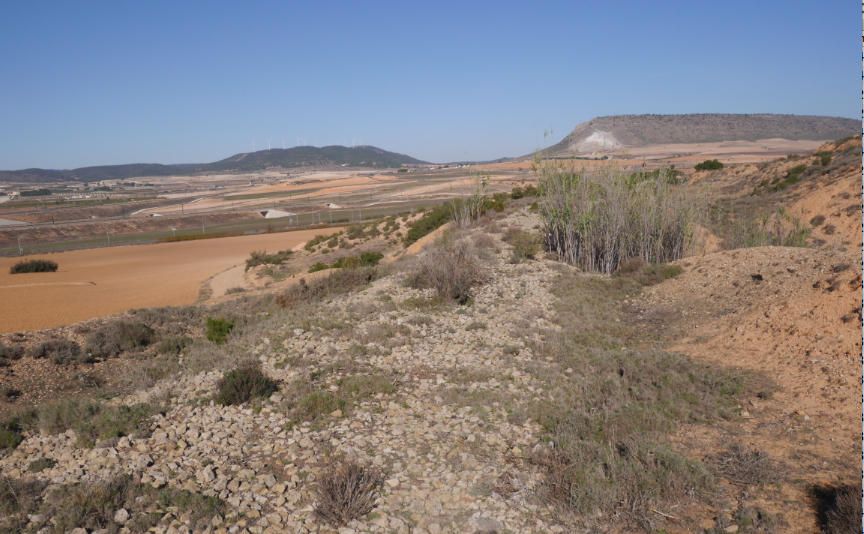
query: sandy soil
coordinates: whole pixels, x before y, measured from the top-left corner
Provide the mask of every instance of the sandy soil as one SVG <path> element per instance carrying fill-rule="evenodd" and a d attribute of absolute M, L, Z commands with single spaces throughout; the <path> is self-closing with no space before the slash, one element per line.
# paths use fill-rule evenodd
<path fill-rule="evenodd" d="M 59 263 L 61 269 L 55 273 L 9 274 L 9 267 L 20 258 L 0 258 L 0 333 L 52 327 L 141 307 L 190 304 L 196 301 L 201 284 L 210 277 L 244 261 L 253 250 L 273 251 L 290 248 L 320 233 L 319 229 L 301 231 L 161 244 L 94 249 L 51 254 L 43 256 Z"/>

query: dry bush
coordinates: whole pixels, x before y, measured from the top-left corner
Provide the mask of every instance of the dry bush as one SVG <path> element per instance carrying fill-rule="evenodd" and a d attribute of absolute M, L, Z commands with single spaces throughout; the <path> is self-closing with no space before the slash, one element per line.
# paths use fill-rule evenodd
<path fill-rule="evenodd" d="M 64 339 L 49 339 L 34 347 L 31 353 L 32 357 L 37 358 L 49 358 L 55 363 L 60 364 L 64 364 L 76 362 L 89 362 L 92 360 L 86 355 L 82 356 L 80 346 L 75 341 Z"/>
<path fill-rule="evenodd" d="M 420 289 L 431 288 L 435 290 L 439 298 L 465 304 L 471 299 L 471 291 L 473 287 L 484 282 L 486 277 L 474 247 L 465 241 L 445 238 L 437 241 L 433 246 L 428 248 L 418 260 L 413 272 L 409 274 L 408 281 L 409 286 Z"/>
<path fill-rule="evenodd" d="M 338 526 L 346 524 L 367 514 L 373 510 L 376 504 L 383 481 L 383 476 L 377 469 L 368 467 L 351 461 L 332 464 L 326 468 L 320 479 L 317 490 L 318 501 L 315 508 L 316 515 L 325 522 Z"/>
<path fill-rule="evenodd" d="M 89 335 L 86 340 L 86 352 L 91 356 L 97 358 L 115 357 L 124 352 L 145 348 L 155 341 L 156 337 L 154 330 L 142 322 L 125 319 L 118 319 L 105 324 Z"/>
<path fill-rule="evenodd" d="M 627 174 L 614 171 L 593 173 L 581 171 L 565 171 L 558 167 L 546 166 L 541 169 L 539 209 L 544 223 L 543 233 L 546 247 L 562 260 L 586 270 L 611 274 L 623 259 L 638 257 L 649 263 L 662 263 L 681 258 L 690 246 L 693 238 L 693 222 L 695 215 L 693 201 L 683 190 L 675 185 L 676 175 L 670 171 Z"/>
<path fill-rule="evenodd" d="M 48 483 L 38 480 L 21 480 L 0 476 L 0 532 L 24 532 L 29 520 L 27 516 L 36 513 L 42 501 L 42 493 Z"/>
<path fill-rule="evenodd" d="M 333 296 L 351 292 L 366 287 L 379 276 L 376 267 L 364 267 L 366 268 L 342 269 L 333 272 L 326 277 L 308 283 L 302 278 L 297 285 L 291 287 L 277 297 L 276 302 L 280 307 L 285 308 L 307 303 L 320 301 Z"/>
<path fill-rule="evenodd" d="M 746 448 L 736 444 L 727 450 L 707 459 L 721 475 L 733 483 L 748 485 L 758 485 L 776 482 L 778 478 L 778 468 L 765 452 Z"/>

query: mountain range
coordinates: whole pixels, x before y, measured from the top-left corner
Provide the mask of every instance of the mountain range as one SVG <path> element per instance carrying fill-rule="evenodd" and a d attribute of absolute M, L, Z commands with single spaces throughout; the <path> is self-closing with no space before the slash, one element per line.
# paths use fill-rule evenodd
<path fill-rule="evenodd" d="M 150 176 L 159 176 L 260 171 L 269 168 L 284 168 L 336 166 L 383 168 L 399 167 L 404 164 L 421 164 L 425 162 L 409 156 L 388 151 L 372 146 L 360 146 L 350 147 L 334 145 L 324 147 L 302 146 L 285 149 L 271 149 L 237 154 L 215 162 L 199 164 L 150 164 L 146 163 L 94 166 L 65 170 L 58 170 L 35 168 L 10 171 L 0 171 L 0 182 L 98 181 L 108 179 L 119 179 Z"/>

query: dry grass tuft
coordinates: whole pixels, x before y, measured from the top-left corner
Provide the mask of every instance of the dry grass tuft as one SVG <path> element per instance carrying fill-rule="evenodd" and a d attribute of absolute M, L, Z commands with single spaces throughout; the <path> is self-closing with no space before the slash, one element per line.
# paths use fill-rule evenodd
<path fill-rule="evenodd" d="M 338 462 L 327 467 L 319 482 L 317 494 L 318 500 L 315 510 L 316 515 L 324 521 L 333 525 L 344 525 L 369 513 L 374 509 L 383 483 L 383 476 L 377 469 L 364 466 L 355 462 Z"/>

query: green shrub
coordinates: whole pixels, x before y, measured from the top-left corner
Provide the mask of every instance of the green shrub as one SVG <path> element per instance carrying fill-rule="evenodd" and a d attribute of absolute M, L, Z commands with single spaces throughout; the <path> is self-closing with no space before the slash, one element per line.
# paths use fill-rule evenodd
<path fill-rule="evenodd" d="M 258 367 L 246 366 L 226 372 L 218 383 L 215 401 L 222 405 L 236 405 L 245 403 L 255 398 L 267 398 L 278 390 L 278 383 L 266 376 Z"/>
<path fill-rule="evenodd" d="M 819 152 L 816 154 L 818 158 L 819 156 L 820 165 L 824 167 L 830 165 L 832 158 L 831 152 Z"/>
<path fill-rule="evenodd" d="M 206 321 L 206 338 L 210 341 L 218 345 L 226 343 L 228 336 L 234 328 L 234 321 L 228 319 L 209 317 Z"/>
<path fill-rule="evenodd" d="M 33 358 L 50 358 L 55 364 L 66 364 L 76 362 L 81 362 L 85 363 L 91 361 L 89 357 L 82 357 L 81 349 L 78 343 L 71 340 L 63 339 L 50 339 L 41 343 L 34 348 L 31 354 Z"/>
<path fill-rule="evenodd" d="M 142 322 L 125 319 L 118 319 L 105 324 L 86 337 L 86 352 L 91 356 L 97 358 L 105 358 L 117 356 L 124 352 L 145 348 L 155 341 L 156 335 L 152 328 Z"/>
<path fill-rule="evenodd" d="M 684 270 L 678 265 L 662 264 L 648 264 L 639 258 L 633 258 L 621 262 L 614 275 L 618 277 L 625 276 L 629 276 L 644 286 L 654 285 L 663 281 L 680 275 Z"/>
<path fill-rule="evenodd" d="M 792 185 L 798 183 L 807 169 L 806 165 L 802 164 L 791 168 L 786 172 L 782 178 L 776 178 L 770 181 L 767 185 L 767 189 L 774 192 L 781 191 Z"/>
<path fill-rule="evenodd" d="M 520 199 L 526 197 L 537 197 L 539 193 L 538 188 L 530 184 L 524 187 L 515 186 L 511 191 L 510 197 L 514 200 Z"/>
<path fill-rule="evenodd" d="M 12 274 L 46 272 L 56 272 L 58 269 L 58 264 L 53 261 L 41 259 L 32 259 L 30 260 L 20 261 L 10 267 L 10 274 Z"/>
<path fill-rule="evenodd" d="M 411 244 L 452 220 L 452 210 L 450 206 L 445 204 L 427 210 L 421 217 L 409 224 L 404 241 L 406 246 Z"/>
<path fill-rule="evenodd" d="M 337 233 L 326 235 L 317 235 L 308 241 L 304 244 L 304 249 L 311 252 L 320 244 L 342 234 L 342 232 L 335 232 Z"/>
<path fill-rule="evenodd" d="M 526 260 L 534 260 L 540 251 L 540 242 L 538 238 L 530 233 L 521 229 L 511 228 L 503 235 L 503 240 L 508 243 L 513 247 L 511 258 L 511 263 L 520 263 Z"/>
<path fill-rule="evenodd" d="M 382 258 L 383 260 L 383 254 L 376 251 L 367 251 L 360 254 L 361 255 L 339 258 L 329 267 L 334 268 L 347 268 L 370 267 L 377 265 Z"/>
<path fill-rule="evenodd" d="M 289 259 L 294 253 L 290 250 L 283 250 L 272 254 L 267 254 L 266 251 L 253 251 L 250 256 L 246 261 L 245 268 L 246 271 L 260 265 L 280 265 Z"/>
<path fill-rule="evenodd" d="M 23 428 L 20 421 L 16 416 L 12 418 L 4 421 L 0 421 L 0 450 L 16 448 L 23 440 Z"/>
<path fill-rule="evenodd" d="M 51 458 L 43 457 L 35 460 L 31 462 L 28 466 L 28 471 L 33 473 L 37 473 L 55 466 L 57 462 Z"/>
<path fill-rule="evenodd" d="M 695 170 L 699 171 L 716 170 L 722 169 L 724 166 L 720 161 L 716 159 L 706 160 L 696 165 L 695 166 Z"/>
<path fill-rule="evenodd" d="M 319 261 L 311 265 L 308 270 L 309 273 L 320 272 L 318 271 L 326 270 L 332 268 L 327 264 Z"/>
<path fill-rule="evenodd" d="M 327 391 L 314 391 L 300 398 L 297 403 L 294 415 L 304 421 L 313 421 L 330 414 L 338 410 L 344 410 L 346 405 L 346 401 Z"/>

